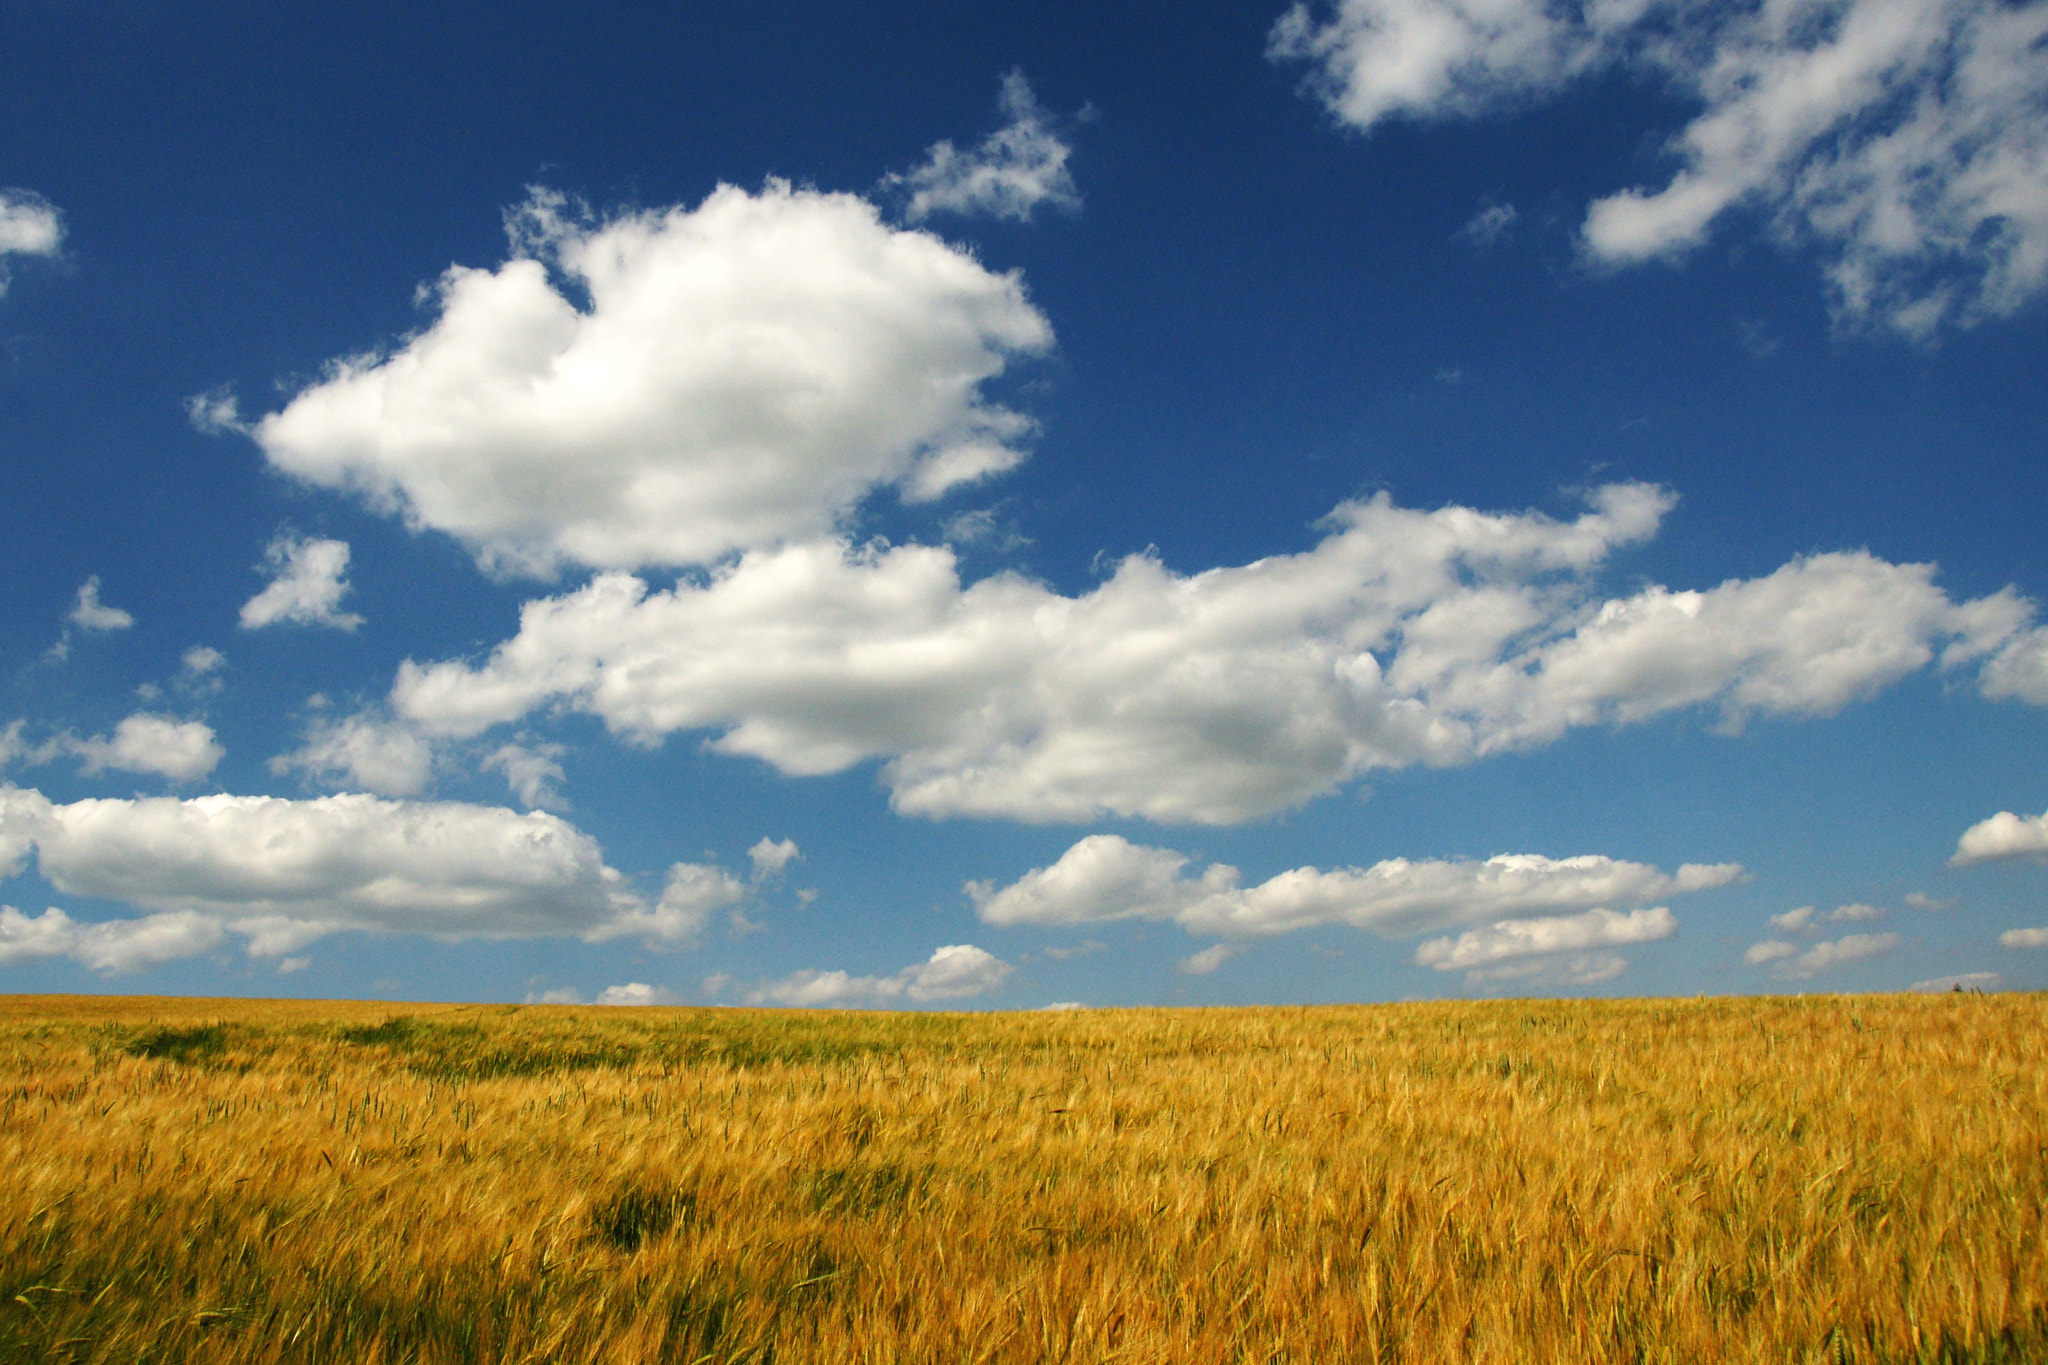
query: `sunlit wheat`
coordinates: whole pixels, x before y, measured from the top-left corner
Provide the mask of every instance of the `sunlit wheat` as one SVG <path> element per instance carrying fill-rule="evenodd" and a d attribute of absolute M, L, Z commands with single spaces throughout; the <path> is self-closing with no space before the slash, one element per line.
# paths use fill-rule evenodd
<path fill-rule="evenodd" d="M 2018 996 L 1508 1003 L 964 1016 L 12 998 L 0 1012 L 0 1359 L 79 1362 L 1344 1361 L 2020 1361 L 2048 1352 L 2046 999 Z"/>

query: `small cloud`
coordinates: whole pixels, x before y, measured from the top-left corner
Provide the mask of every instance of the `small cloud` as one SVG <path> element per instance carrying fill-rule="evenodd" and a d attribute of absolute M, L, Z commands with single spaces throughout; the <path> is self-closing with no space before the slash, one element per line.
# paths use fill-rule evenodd
<path fill-rule="evenodd" d="M 100 579 L 95 575 L 90 577 L 78 589 L 75 605 L 67 618 L 69 624 L 81 630 L 92 631 L 124 630 L 133 627 L 134 619 L 130 612 L 103 604 L 100 598 Z"/>
<path fill-rule="evenodd" d="M 754 990 L 746 998 L 750 1005 L 778 1005 L 803 1008 L 871 1006 L 907 997 L 914 1002 L 971 998 L 995 989 L 1014 972 L 1012 965 L 973 945 L 948 945 L 938 948 L 926 962 L 906 967 L 887 977 L 867 976 L 855 977 L 844 971 L 800 970 Z"/>
<path fill-rule="evenodd" d="M 637 982 L 609 986 L 600 992 L 595 1003 L 601 1006 L 622 1006 L 626 1007 L 671 1005 L 678 1002 L 668 988 Z"/>
<path fill-rule="evenodd" d="M 185 651 L 182 657 L 182 668 L 185 673 L 196 677 L 208 675 L 218 671 L 225 665 L 225 655 L 217 649 L 206 646 L 194 646 Z"/>
<path fill-rule="evenodd" d="M 1488 202 L 1454 234 L 1481 251 L 1490 249 L 1509 236 L 1519 216 L 1514 204 Z"/>
<path fill-rule="evenodd" d="M 209 775 L 225 755 L 210 727 L 198 721 L 180 721 L 160 714 L 138 713 L 119 721 L 112 736 L 80 740 L 67 734 L 56 738 L 44 747 L 43 753 L 62 752 L 81 757 L 86 774 L 96 774 L 107 769 L 162 776 L 175 781 L 194 781 Z"/>
<path fill-rule="evenodd" d="M 1232 944 L 1217 944 L 1182 959 L 1175 968 L 1179 973 L 1190 975 L 1200 975 L 1213 974 L 1228 960 L 1241 952 L 1241 946 Z"/>
<path fill-rule="evenodd" d="M 1522 986 L 1548 986 L 1567 987 L 1597 984 L 1614 979 L 1626 970 L 1629 960 L 1615 953 L 1583 953 L 1548 957 L 1526 961 L 1512 961 L 1499 965 L 1475 969 L 1466 974 L 1467 986 L 1493 986 L 1511 983 Z"/>
<path fill-rule="evenodd" d="M 1023 534 L 1012 524 L 999 520 L 996 508 L 982 508 L 962 511 L 946 519 L 941 526 L 942 537 L 951 545 L 981 547 L 994 552 L 1009 553 L 1033 545 L 1032 538 Z"/>
<path fill-rule="evenodd" d="M 330 627 L 351 632 L 364 622 L 360 615 L 338 612 L 340 601 L 351 589 L 345 577 L 350 558 L 350 546 L 342 540 L 307 539 L 288 532 L 277 535 L 265 549 L 265 564 L 260 571 L 269 572 L 272 582 L 242 606 L 239 619 L 243 629 L 256 629 L 283 622 Z"/>
<path fill-rule="evenodd" d="M 13 256 L 53 256 L 57 254 L 63 238 L 62 216 L 54 206 L 34 192 L 16 189 L 0 189 L 0 295 L 4 295 L 10 280 L 6 258 Z"/>
<path fill-rule="evenodd" d="M 1774 961 L 1774 974 L 1784 980 L 1803 980 L 1849 963 L 1885 956 L 1895 950 L 1902 940 L 1898 933 L 1848 935 L 1837 940 L 1817 942 L 1802 951 L 1793 945 L 1781 943 L 1759 943 L 1747 951 L 1745 960 L 1754 965 Z"/>
<path fill-rule="evenodd" d="M 502 772 L 510 789 L 527 808 L 562 811 L 568 808 L 557 787 L 565 778 L 565 772 L 558 760 L 567 751 L 563 745 L 556 743 L 520 744 L 507 742 L 480 760 L 483 770 Z"/>
<path fill-rule="evenodd" d="M 1448 387 L 1455 387 L 1461 384 L 1467 376 L 1463 368 L 1452 366 L 1445 366 L 1437 368 L 1434 373 L 1434 377 L 1438 383 Z"/>
<path fill-rule="evenodd" d="M 580 991 L 572 986 L 563 986 L 537 992 L 529 992 L 524 1003 L 533 1004 L 566 1005 L 574 1005 L 583 1003 Z"/>
<path fill-rule="evenodd" d="M 229 432 L 252 435 L 252 428 L 240 417 L 237 399 L 230 385 L 221 385 L 209 391 L 186 398 L 183 405 L 191 425 L 202 434 L 213 435 Z"/>
<path fill-rule="evenodd" d="M 790 839 L 774 841 L 764 836 L 748 850 L 748 855 L 753 864 L 755 880 L 760 881 L 782 874 L 790 863 L 801 857 L 797 844 Z"/>
<path fill-rule="evenodd" d="M 2009 811 L 2002 811 L 1972 826 L 1959 838 L 1957 850 L 1950 860 L 1950 866 L 1966 867 L 1985 862 L 2018 858 L 2048 861 L 2048 814 L 2025 818 Z"/>
<path fill-rule="evenodd" d="M 1885 918 L 1889 912 L 1883 909 L 1866 904 L 1856 903 L 1837 907 L 1829 916 L 1830 921 L 1836 923 L 1870 922 Z"/>
<path fill-rule="evenodd" d="M 1799 952 L 1797 945 L 1779 940 L 1767 940 L 1753 945 L 1745 951 L 1744 960 L 1751 965 L 1759 965 L 1792 957 Z M 1774 921 L 1782 917 L 1773 917 Z"/>
<path fill-rule="evenodd" d="M 2033 949 L 2048 948 L 2048 927 L 2025 927 L 2006 931 L 2000 935 L 1999 942 L 2002 947 L 2010 949 Z"/>
<path fill-rule="evenodd" d="M 1098 940 L 1089 939 L 1070 947 L 1052 947 L 1044 949 L 1042 954 L 1045 958 L 1055 961 L 1064 961 L 1105 951 L 1108 945 Z"/>
<path fill-rule="evenodd" d="M 1584 985 L 1610 980 L 1628 967 L 1627 959 L 1601 949 L 1666 940 L 1676 934 L 1679 922 L 1667 907 L 1656 906 L 1623 914 L 1599 907 L 1577 915 L 1502 920 L 1457 936 L 1430 940 L 1418 946 L 1414 960 L 1440 971 L 1465 970 L 1468 985 L 1515 981 L 1561 985 Z"/>
<path fill-rule="evenodd" d="M 276 964 L 275 969 L 278 975 L 287 975 L 306 970 L 310 966 L 312 961 L 311 957 L 298 956 L 279 959 Z"/>
<path fill-rule="evenodd" d="M 1014 69 L 1003 78 L 1000 102 L 1004 125 L 971 150 L 960 151 L 949 140 L 936 143 L 928 151 L 925 162 L 909 172 L 885 176 L 883 185 L 910 193 L 904 216 L 915 223 L 936 212 L 1028 220 L 1041 204 L 1076 212 L 1082 201 L 1067 166 L 1072 149 L 1054 128 L 1054 121 L 1038 103 L 1024 74 Z"/>
<path fill-rule="evenodd" d="M 404 725 L 363 713 L 334 720 L 316 719 L 306 728 L 304 744 L 297 750 L 271 758 L 268 768 L 279 776 L 296 769 L 304 772 L 308 781 L 334 789 L 364 791 L 387 796 L 409 797 L 420 794 L 431 782 L 436 758 L 431 744 Z"/>
<path fill-rule="evenodd" d="M 225 935 L 218 917 L 187 911 L 154 914 L 138 918 L 93 922 L 74 921 L 60 909 L 50 907 L 41 916 L 29 917 L 11 906 L 0 907 L 0 966 L 35 959 L 70 958 L 92 970 L 110 974 L 138 971 L 209 953 L 221 944 Z"/>
<path fill-rule="evenodd" d="M 677 862 L 670 867 L 662 896 L 655 906 L 618 914 L 595 938 L 602 939 L 633 935 L 650 944 L 687 944 L 699 938 L 714 912 L 743 904 L 748 894 L 748 886 L 721 868 L 712 865 Z"/>
<path fill-rule="evenodd" d="M 1977 992 L 1990 993 L 2002 990 L 2004 985 L 2003 978 L 1996 972 L 1978 972 L 1957 975 L 1945 976 L 1914 983 L 1908 989 L 1913 992 L 1924 993 Z"/>
<path fill-rule="evenodd" d="M 1770 917 L 1770 923 L 1781 930 L 1789 932 L 1802 932 L 1809 928 L 1816 914 L 1816 906 L 1806 905 Z"/>
<path fill-rule="evenodd" d="M 1937 899 L 1916 891 L 1908 893 L 1902 898 L 1908 907 L 1924 911 L 1935 912 L 1951 910 L 1959 903 L 1956 897 Z"/>
<path fill-rule="evenodd" d="M 1049 1003 L 1039 1008 L 1038 1012 L 1067 1012 L 1084 1010 L 1090 1007 L 1082 1002 L 1070 1001 L 1063 1001 Z"/>

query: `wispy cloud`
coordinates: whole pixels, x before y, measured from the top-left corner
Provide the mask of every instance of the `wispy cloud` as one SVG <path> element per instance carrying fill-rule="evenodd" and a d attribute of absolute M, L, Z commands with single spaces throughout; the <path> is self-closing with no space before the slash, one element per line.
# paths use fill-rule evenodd
<path fill-rule="evenodd" d="M 2040 50 L 2048 34 L 2048 8 L 1989 0 L 1849 0 L 1837 5 L 1691 5 L 1674 0 L 1618 5 L 1452 0 L 1321 0 L 1293 5 L 1271 32 L 1269 55 L 1307 67 L 1310 87 L 1340 122 L 1368 132 L 1388 120 L 1477 118 L 1523 107 L 1593 74 L 1618 70 L 1663 82 L 1699 110 L 1666 148 L 1677 168 L 1661 186 L 1619 188 L 1588 206 L 1581 241 L 1591 261 L 1614 266 L 1680 256 L 1705 244 L 1715 226 L 1749 209 L 1781 240 L 1816 246 L 1837 317 L 1848 325 L 1877 324 L 1917 338 L 2014 312 L 2048 285 L 2048 103 L 2041 95 Z"/>
<path fill-rule="evenodd" d="M 946 140 L 931 146 L 924 162 L 910 171 L 886 177 L 884 187 L 908 193 L 905 216 L 915 223 L 937 212 L 1028 220 L 1041 205 L 1076 211 L 1082 202 L 1067 165 L 1073 151 L 1037 100 L 1022 71 L 1013 70 L 1003 78 L 1000 103 L 1004 124 L 971 149 L 962 151 Z"/>

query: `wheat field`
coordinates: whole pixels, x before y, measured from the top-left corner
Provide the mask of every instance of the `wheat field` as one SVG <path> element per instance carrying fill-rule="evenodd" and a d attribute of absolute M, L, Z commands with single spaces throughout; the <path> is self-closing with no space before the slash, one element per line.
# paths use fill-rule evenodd
<path fill-rule="evenodd" d="M 63 1362 L 675 1362 L 2012 1361 L 2048 1359 L 2048 1249 L 2043 1240 L 2048 997 L 1955 995 L 1747 1000 L 1451 1003 L 1336 1008 L 955 1015 L 0 997 L 0 1359 Z"/>

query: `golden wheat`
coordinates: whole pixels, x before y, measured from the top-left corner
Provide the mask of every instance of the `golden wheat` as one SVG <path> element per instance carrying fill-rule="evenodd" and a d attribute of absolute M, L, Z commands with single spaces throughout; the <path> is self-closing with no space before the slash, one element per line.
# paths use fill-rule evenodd
<path fill-rule="evenodd" d="M 2039 1360 L 2048 1349 L 2046 1000 L 2038 995 L 1402 1005 L 1382 1007 L 949 1016 L 51 998 L 0 1001 L 0 1352 L 8 1360 L 218 1362 L 1946 1361 Z"/>

